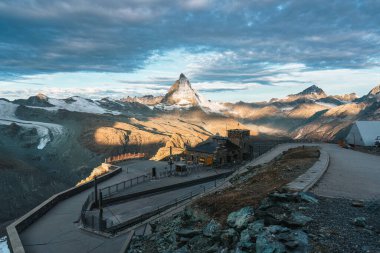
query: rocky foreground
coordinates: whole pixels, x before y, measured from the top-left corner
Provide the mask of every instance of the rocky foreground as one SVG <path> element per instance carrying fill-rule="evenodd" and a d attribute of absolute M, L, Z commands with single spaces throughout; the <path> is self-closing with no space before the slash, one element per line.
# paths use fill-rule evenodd
<path fill-rule="evenodd" d="M 157 221 L 151 224 L 152 233 L 145 236 L 136 236 L 132 241 L 129 253 L 146 252 L 254 252 L 260 253 L 301 252 L 360 252 L 377 253 L 380 249 L 380 222 L 378 218 L 380 214 L 380 202 L 366 202 L 318 197 L 310 193 L 298 193 L 288 192 L 284 186 L 306 170 L 315 162 L 318 152 L 316 148 L 298 148 L 285 152 L 271 163 L 251 168 L 246 172 L 235 177 L 230 181 L 232 186 L 201 198 L 181 212 L 164 220 Z"/>
<path fill-rule="evenodd" d="M 275 192 L 266 197 L 257 209 L 249 206 L 228 214 L 225 226 L 218 222 L 193 209 L 189 208 L 177 215 L 170 221 L 153 224 L 153 232 L 150 236 L 140 237 L 134 240 L 129 253 L 143 252 L 254 252 L 261 253 L 274 252 L 278 253 L 283 252 L 363 252 L 374 253 L 379 252 L 380 246 L 379 234 L 380 230 L 380 223 L 378 219 L 380 212 L 380 202 L 363 203 L 325 198 L 318 199 L 310 193 L 281 193 Z"/>

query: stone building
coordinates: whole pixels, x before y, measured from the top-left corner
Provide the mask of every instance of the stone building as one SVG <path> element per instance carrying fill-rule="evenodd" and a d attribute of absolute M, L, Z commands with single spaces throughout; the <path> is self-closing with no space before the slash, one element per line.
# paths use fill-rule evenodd
<path fill-rule="evenodd" d="M 188 147 L 185 152 L 187 162 L 204 164 L 208 166 L 215 165 L 213 166 L 222 165 L 228 163 L 238 162 L 242 160 L 242 155 L 240 147 L 235 144 L 225 137 L 218 136 L 214 136 L 203 142 L 194 147 Z"/>
<path fill-rule="evenodd" d="M 244 129 L 229 129 L 231 130 L 227 130 L 228 139 L 233 143 L 241 148 L 242 158 L 244 160 L 251 158 L 253 153 L 253 148 L 251 144 L 250 146 L 250 130 Z"/>

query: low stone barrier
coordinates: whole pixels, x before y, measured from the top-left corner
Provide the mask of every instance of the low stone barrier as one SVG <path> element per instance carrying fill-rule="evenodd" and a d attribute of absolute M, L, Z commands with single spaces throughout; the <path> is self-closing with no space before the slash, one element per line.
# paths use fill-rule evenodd
<path fill-rule="evenodd" d="M 51 197 L 27 213 L 7 227 L 6 231 L 7 235 L 8 244 L 11 252 L 16 253 L 25 253 L 25 250 L 20 239 L 19 234 L 21 232 L 42 216 L 60 202 L 94 186 L 94 182 L 93 180 L 84 184 L 77 186 L 56 194 Z M 108 179 L 121 172 L 123 168 L 116 166 L 112 165 L 112 171 L 101 176 L 97 178 L 97 182 L 102 182 Z"/>
<path fill-rule="evenodd" d="M 291 191 L 307 191 L 316 184 L 328 168 L 330 159 L 328 153 L 321 149 L 320 152 L 320 156 L 318 161 L 310 168 L 303 174 L 288 184 L 286 186 L 287 189 Z"/>

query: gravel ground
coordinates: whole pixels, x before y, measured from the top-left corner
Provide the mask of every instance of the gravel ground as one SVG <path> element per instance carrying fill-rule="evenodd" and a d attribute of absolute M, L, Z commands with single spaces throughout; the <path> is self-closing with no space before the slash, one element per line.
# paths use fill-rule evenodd
<path fill-rule="evenodd" d="M 344 199 L 338 199 L 318 197 L 319 204 L 291 203 L 291 207 L 299 210 L 304 214 L 312 218 L 314 220 L 304 227 L 309 236 L 313 248 L 311 252 L 316 253 L 349 253 L 380 253 L 380 199 L 376 202 L 365 202 L 363 207 L 356 207 L 352 206 L 352 201 Z M 353 224 L 352 219 L 363 216 L 366 220 L 366 227 L 361 227 Z"/>

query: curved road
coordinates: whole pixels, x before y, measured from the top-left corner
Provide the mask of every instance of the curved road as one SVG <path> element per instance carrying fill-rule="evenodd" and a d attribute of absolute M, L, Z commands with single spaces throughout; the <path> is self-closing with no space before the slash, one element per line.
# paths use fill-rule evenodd
<path fill-rule="evenodd" d="M 376 199 L 380 199 L 380 156 L 373 155 L 351 150 L 345 149 L 333 144 L 319 144 L 330 156 L 330 164 L 326 172 L 317 184 L 310 190 L 319 196 L 368 200 Z"/>
<path fill-rule="evenodd" d="M 339 198 L 345 198 L 359 200 L 367 200 L 380 199 L 380 156 L 365 153 L 342 148 L 335 144 L 316 143 L 314 144 L 290 143 L 292 144 L 281 144 L 274 149 L 266 153 L 259 158 L 251 162 L 246 166 L 252 166 L 268 162 L 287 149 L 303 145 L 308 146 L 319 146 L 329 154 L 330 158 L 330 163 L 328 169 L 319 181 L 310 191 L 321 196 Z"/>

